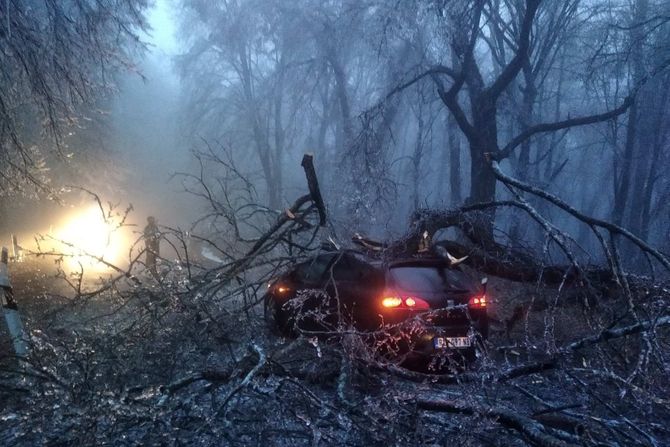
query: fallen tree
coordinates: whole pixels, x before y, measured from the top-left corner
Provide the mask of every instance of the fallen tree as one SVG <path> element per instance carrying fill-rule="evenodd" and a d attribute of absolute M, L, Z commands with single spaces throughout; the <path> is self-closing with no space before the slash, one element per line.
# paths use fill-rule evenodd
<path fill-rule="evenodd" d="M 334 444 L 576 445 L 662 445 L 670 441 L 667 372 L 669 290 L 645 277 L 638 279 L 623 270 L 615 247 L 604 232 L 621 232 L 595 221 L 608 251 L 606 266 L 584 266 L 570 253 L 569 237 L 549 223 L 520 195 L 508 201 L 470 205 L 454 210 L 420 210 L 404 238 L 384 244 L 358 236 L 359 248 L 379 257 L 409 256 L 426 247 L 426 234 L 456 227 L 467 239 L 432 243 L 434 254 L 459 258 L 480 271 L 526 284 L 504 283 L 510 296 L 518 286 L 520 298 L 504 297 L 490 310 L 494 318 L 527 301 L 533 308 L 518 315 L 516 329 L 503 336 L 493 334 L 482 350 L 479 361 L 467 370 L 434 371 L 428 374 L 403 368 L 397 361 L 376 355 L 374 337 L 347 327 L 335 327 L 321 338 L 309 333 L 288 342 L 265 330 L 260 301 L 268 279 L 286 266 L 314 255 L 328 239 L 325 229 L 330 223 L 309 157 L 303 162 L 309 190 L 284 210 L 268 210 L 250 199 L 239 204 L 229 188 L 218 196 L 213 189 L 200 191 L 213 208 L 210 218 L 226 222 L 216 233 L 200 235 L 197 240 L 221 254 L 222 261 L 214 266 L 196 265 L 197 253 L 185 253 L 189 244 L 185 231 L 165 231 L 174 247 L 184 247 L 177 260 L 165 259 L 160 283 L 142 273 L 139 261 L 131 264 L 132 271 L 122 269 L 108 286 L 62 309 L 57 315 L 44 310 L 44 319 L 32 319 L 33 354 L 18 367 L 7 358 L 0 358 L 0 396 L 8 398 L 5 410 L 0 411 L 0 441 L 6 444 L 82 443 L 93 444 L 112 439 L 131 444 Z M 480 240 L 471 230 L 471 214 L 507 206 L 529 215 L 565 253 L 566 265 L 553 265 L 540 255 Z M 561 296 L 573 285 L 590 293 L 600 285 L 613 288 L 621 299 L 602 303 L 598 308 L 562 306 Z M 648 287 L 644 300 L 627 300 L 638 285 Z M 40 431 L 29 430 L 37 419 L 43 422 Z"/>
<path fill-rule="evenodd" d="M 420 209 L 411 216 L 409 231 L 400 239 L 379 245 L 388 257 L 412 255 L 418 251 L 424 232 L 431 235 L 452 228 L 459 230 L 465 237 L 465 241 L 441 240 L 435 242 L 436 251 L 445 250 L 456 257 L 467 257 L 466 264 L 483 273 L 518 282 L 540 283 L 549 286 L 568 284 L 601 288 L 609 288 L 620 284 L 629 287 L 627 277 L 635 282 L 638 278 L 629 274 L 623 275 L 616 242 L 617 237 L 625 239 L 639 249 L 640 253 L 655 261 L 665 270 L 670 271 L 670 259 L 665 255 L 622 227 L 600 219 L 595 219 L 580 212 L 554 195 L 504 174 L 496 161 L 490 160 L 491 168 L 498 180 L 510 189 L 517 199 L 465 205 L 456 209 L 448 210 Z M 499 243 L 489 238 L 480 237 L 476 230 L 480 215 L 500 208 L 512 208 L 523 212 L 543 228 L 547 235 L 561 250 L 569 262 L 563 265 L 549 264 L 530 252 Z M 543 217 L 517 192 L 520 191 L 531 194 L 562 210 L 588 227 L 601 246 L 607 265 L 581 265 L 567 243 L 572 238 Z M 643 277 L 641 283 L 648 283 Z"/>

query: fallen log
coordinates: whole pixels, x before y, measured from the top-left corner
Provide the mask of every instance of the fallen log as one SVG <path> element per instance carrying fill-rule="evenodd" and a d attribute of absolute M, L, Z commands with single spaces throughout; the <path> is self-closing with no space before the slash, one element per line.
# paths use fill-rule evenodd
<path fill-rule="evenodd" d="M 616 274 L 612 265 L 548 264 L 529 252 L 500 244 L 494 241 L 480 239 L 472 231 L 474 226 L 470 224 L 471 214 L 494 208 L 511 207 L 527 211 L 528 205 L 514 200 L 473 204 L 454 209 L 445 210 L 422 209 L 415 212 L 411 219 L 410 229 L 402 238 L 386 243 L 374 242 L 375 246 L 374 255 L 388 258 L 412 256 L 418 252 L 423 233 L 434 234 L 439 231 L 456 228 L 466 237 L 464 241 L 440 240 L 433 244 L 432 250 L 437 256 L 442 249 L 457 258 L 466 258 L 464 264 L 482 273 L 517 282 L 536 283 L 551 287 L 562 285 L 573 285 L 596 288 L 602 290 L 620 286 L 619 280 L 622 273 Z M 665 259 L 662 254 L 657 252 L 652 255 L 662 263 Z M 362 238 L 369 244 L 373 243 L 370 239 Z M 645 250 L 649 247 L 644 244 L 640 248 Z M 637 280 L 629 284 L 634 287 Z M 640 278 L 624 275 L 630 278 Z"/>
<path fill-rule="evenodd" d="M 541 216 L 530 204 L 517 193 L 517 200 L 495 201 L 471 204 L 454 209 L 446 210 L 420 209 L 413 214 L 409 231 L 400 239 L 384 244 L 384 256 L 392 257 L 413 255 L 419 251 L 423 233 L 427 231 L 431 236 L 442 229 L 457 228 L 465 236 L 467 243 L 451 241 L 438 241 L 440 247 L 457 257 L 468 257 L 466 264 L 481 272 L 517 282 L 534 282 L 552 286 L 567 284 L 595 285 L 600 288 L 627 283 L 626 275 L 621 270 L 614 240 L 615 236 L 627 239 L 643 253 L 670 270 L 670 259 L 624 228 L 606 221 L 585 215 L 556 196 L 539 188 L 505 175 L 495 161 L 491 160 L 491 167 L 497 179 L 516 193 L 515 189 L 534 195 L 559 208 L 574 218 L 589 226 L 600 243 L 608 262 L 606 266 L 580 266 L 562 241 L 569 237 Z M 482 213 L 488 213 L 492 210 L 505 207 L 520 209 L 541 226 L 566 255 L 571 264 L 563 265 L 548 265 L 530 253 L 499 244 L 493 239 L 477 234 L 477 221 Z M 597 229 L 609 232 L 609 244 Z"/>
<path fill-rule="evenodd" d="M 366 242 L 366 248 L 374 243 L 374 251 L 383 252 L 380 256 L 393 257 L 411 256 L 418 252 L 422 234 L 427 231 L 431 234 L 451 228 L 458 228 L 469 238 L 469 244 L 448 240 L 441 240 L 433 243 L 432 252 L 440 256 L 440 249 L 457 258 L 466 258 L 463 263 L 482 273 L 517 282 L 540 283 L 549 286 L 590 282 L 597 284 L 608 284 L 616 279 L 611 269 L 597 266 L 587 266 L 577 269 L 572 265 L 548 265 L 529 253 L 493 242 L 488 242 L 484 245 L 467 233 L 472 227 L 466 224 L 469 213 L 476 212 L 489 208 L 502 207 L 518 207 L 519 203 L 510 201 L 477 204 L 452 210 L 418 210 L 413 217 L 410 231 L 401 239 L 385 244 L 359 236 L 358 239 Z"/>
<path fill-rule="evenodd" d="M 602 284 L 613 282 L 614 277 L 610 269 L 598 267 L 585 267 L 581 270 L 577 270 L 571 265 L 546 265 L 529 255 L 507 249 L 500 245 L 493 250 L 486 250 L 476 246 L 468 246 L 452 241 L 438 241 L 436 245 L 442 247 L 454 256 L 459 257 L 468 257 L 463 263 L 483 273 L 517 282 L 541 283 L 548 286 L 556 286 L 564 283 L 573 284 L 583 281 Z"/>
<path fill-rule="evenodd" d="M 505 427 L 517 431 L 534 446 L 563 447 L 580 444 L 580 437 L 555 429 L 548 429 L 542 424 L 528 417 L 520 415 L 516 411 L 450 400 L 434 399 L 418 399 L 417 404 L 418 409 L 426 411 L 439 412 L 477 416 L 488 418 Z M 562 439 L 569 439 L 573 442 L 567 442 Z"/>

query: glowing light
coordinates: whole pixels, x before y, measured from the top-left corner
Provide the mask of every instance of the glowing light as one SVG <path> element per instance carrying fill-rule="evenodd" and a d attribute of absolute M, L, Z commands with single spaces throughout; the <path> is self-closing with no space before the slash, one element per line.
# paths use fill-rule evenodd
<path fill-rule="evenodd" d="M 382 306 L 386 308 L 397 308 L 399 307 L 414 310 L 423 310 L 430 309 L 430 305 L 424 300 L 420 298 L 412 296 L 399 296 L 389 295 L 382 298 Z"/>
<path fill-rule="evenodd" d="M 82 212 L 72 216 L 54 236 L 61 243 L 60 247 L 65 255 L 65 261 L 68 267 L 73 270 L 78 270 L 83 266 L 86 270 L 93 269 L 98 271 L 110 268 L 103 261 L 114 264 L 119 260 L 125 248 L 123 238 L 112 222 L 106 222 L 99 207 L 92 207 Z"/>
<path fill-rule="evenodd" d="M 386 297 L 382 299 L 382 303 L 383 307 L 391 308 L 395 307 L 399 307 L 402 303 L 402 299 L 399 297 Z"/>
<path fill-rule="evenodd" d="M 470 307 L 481 308 L 487 307 L 487 303 L 486 296 L 482 295 L 484 296 L 478 297 L 474 297 L 470 299 L 469 303 Z"/>
<path fill-rule="evenodd" d="M 290 288 L 283 286 L 279 286 L 277 289 L 278 292 L 281 293 L 285 293 L 290 291 Z"/>
<path fill-rule="evenodd" d="M 405 297 L 405 305 L 409 308 L 416 310 L 425 310 L 430 309 L 430 304 L 422 298 L 414 297 Z"/>

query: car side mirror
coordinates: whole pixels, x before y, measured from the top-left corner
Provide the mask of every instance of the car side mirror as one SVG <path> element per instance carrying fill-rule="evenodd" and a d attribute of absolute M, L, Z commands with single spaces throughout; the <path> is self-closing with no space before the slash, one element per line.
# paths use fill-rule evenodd
<path fill-rule="evenodd" d="M 486 293 L 487 286 L 488 280 L 488 279 L 489 278 L 485 277 L 481 279 L 481 283 L 482 287 L 484 293 Z"/>

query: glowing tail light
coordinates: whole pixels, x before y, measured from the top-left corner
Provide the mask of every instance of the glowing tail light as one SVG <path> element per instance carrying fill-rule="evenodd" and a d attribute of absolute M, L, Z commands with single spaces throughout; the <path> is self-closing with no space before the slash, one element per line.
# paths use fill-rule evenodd
<path fill-rule="evenodd" d="M 404 301 L 405 305 L 409 308 L 419 310 L 425 309 L 429 309 L 430 307 L 429 303 L 422 299 L 417 297 L 406 297 Z"/>
<path fill-rule="evenodd" d="M 386 308 L 406 308 L 416 310 L 420 310 L 429 309 L 430 305 L 424 300 L 420 298 L 411 296 L 407 296 L 403 297 L 399 296 L 385 296 L 382 300 L 382 306 Z"/>
<path fill-rule="evenodd" d="M 468 303 L 470 308 L 486 308 L 487 306 L 487 299 L 485 295 L 481 295 L 483 296 L 476 296 L 471 298 Z"/>
<path fill-rule="evenodd" d="M 382 306 L 386 308 L 394 308 L 398 307 L 402 305 L 402 299 L 399 297 L 394 296 L 390 296 L 388 297 L 384 297 L 382 300 Z"/>

